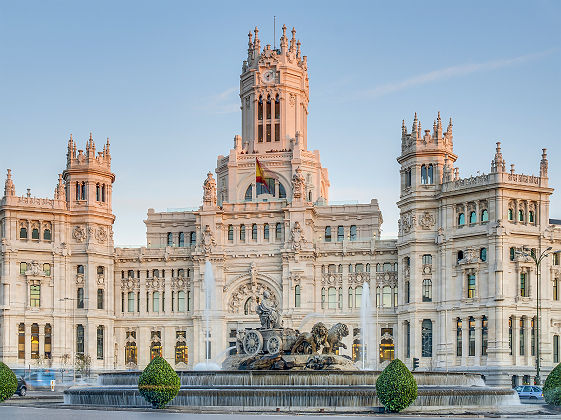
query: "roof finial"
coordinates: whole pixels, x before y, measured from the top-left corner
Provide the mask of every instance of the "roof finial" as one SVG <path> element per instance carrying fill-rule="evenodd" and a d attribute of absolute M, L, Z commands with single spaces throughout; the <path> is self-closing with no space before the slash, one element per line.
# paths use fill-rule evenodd
<path fill-rule="evenodd" d="M 540 164 L 540 177 L 547 177 L 548 171 L 547 148 L 543 148 L 542 151 L 542 158 Z"/>
<path fill-rule="evenodd" d="M 290 52 L 294 52 L 296 45 L 296 40 L 295 36 L 296 32 L 295 28 L 293 27 L 291 32 L 292 34 L 292 36 L 290 44 Z"/>

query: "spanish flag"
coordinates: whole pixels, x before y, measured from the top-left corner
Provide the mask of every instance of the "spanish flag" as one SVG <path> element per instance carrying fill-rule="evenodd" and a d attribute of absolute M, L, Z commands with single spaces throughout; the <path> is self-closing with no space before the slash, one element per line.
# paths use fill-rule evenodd
<path fill-rule="evenodd" d="M 267 182 L 266 181 L 266 173 L 263 166 L 262 165 L 256 157 L 256 184 L 261 184 L 268 193 L 270 193 Z"/>

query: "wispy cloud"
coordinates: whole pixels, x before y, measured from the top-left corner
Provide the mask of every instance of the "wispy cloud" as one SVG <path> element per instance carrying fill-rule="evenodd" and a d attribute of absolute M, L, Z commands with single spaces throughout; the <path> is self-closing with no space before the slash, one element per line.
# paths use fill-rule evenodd
<path fill-rule="evenodd" d="M 225 90 L 214 95 L 209 96 L 202 107 L 213 113 L 220 114 L 226 114 L 230 113 L 239 112 L 240 106 L 238 95 L 237 96 L 238 87 L 233 87 Z"/>
<path fill-rule="evenodd" d="M 373 98 L 382 96 L 416 86 L 466 75 L 479 72 L 490 71 L 523 63 L 539 59 L 556 51 L 557 49 L 548 50 L 532 54 L 523 55 L 518 57 L 495 60 L 481 63 L 469 63 L 448 67 L 419 75 L 400 81 L 384 84 L 363 92 L 364 95 Z"/>

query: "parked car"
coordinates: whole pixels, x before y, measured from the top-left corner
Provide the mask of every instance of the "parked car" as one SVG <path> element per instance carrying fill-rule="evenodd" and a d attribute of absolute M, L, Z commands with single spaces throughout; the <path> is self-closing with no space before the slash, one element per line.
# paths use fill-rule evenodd
<path fill-rule="evenodd" d="M 26 381 L 21 376 L 17 376 L 17 381 L 18 381 L 16 393 L 17 394 L 22 397 L 26 395 L 28 385 L 27 387 L 27 385 Z"/>
<path fill-rule="evenodd" d="M 537 386 L 523 385 L 524 386 L 519 386 L 515 388 L 518 394 L 520 399 L 526 398 L 532 400 L 543 399 L 543 391 L 541 387 Z"/>

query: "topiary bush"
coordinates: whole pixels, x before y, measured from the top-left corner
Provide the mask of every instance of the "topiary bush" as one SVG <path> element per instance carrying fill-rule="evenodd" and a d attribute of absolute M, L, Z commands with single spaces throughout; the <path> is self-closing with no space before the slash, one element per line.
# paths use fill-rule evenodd
<path fill-rule="evenodd" d="M 417 384 L 412 374 L 401 360 L 395 359 L 385 368 L 376 381 L 376 393 L 379 400 L 384 406 L 387 412 L 398 412 L 409 406 L 417 398 Z"/>
<path fill-rule="evenodd" d="M 561 362 L 552 370 L 546 379 L 543 388 L 544 399 L 548 404 L 561 405 L 560 397 L 559 395 L 561 391 L 557 391 L 558 388 L 561 388 Z"/>
<path fill-rule="evenodd" d="M 17 380 L 16 376 L 10 368 L 4 363 L 0 362 L 0 403 L 12 396 L 16 392 L 17 388 Z"/>
<path fill-rule="evenodd" d="M 150 403 L 155 408 L 164 408 L 177 394 L 180 388 L 180 378 L 169 364 L 164 358 L 157 356 L 152 360 L 139 377 L 138 388 L 140 393 L 146 401 Z"/>

